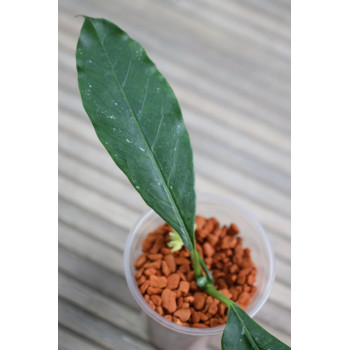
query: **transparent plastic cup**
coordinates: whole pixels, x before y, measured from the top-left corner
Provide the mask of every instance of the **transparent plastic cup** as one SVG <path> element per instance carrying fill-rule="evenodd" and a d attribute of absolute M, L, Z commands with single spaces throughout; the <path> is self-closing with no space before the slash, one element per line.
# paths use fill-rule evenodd
<path fill-rule="evenodd" d="M 181 326 L 169 321 L 151 309 L 140 293 L 134 277 L 136 273 L 134 266 L 135 261 L 142 252 L 142 243 L 146 236 L 164 222 L 153 210 L 149 210 L 146 214 L 141 217 L 132 229 L 127 240 L 124 255 L 124 266 L 127 283 L 133 296 L 147 316 L 145 326 L 151 342 L 161 350 L 204 350 L 212 337 L 218 338 L 223 333 L 224 325 L 211 328 L 199 329 Z M 199 192 L 197 196 L 197 214 L 207 217 L 216 217 L 221 225 L 227 225 L 234 223 L 240 228 L 240 234 L 243 238 L 243 246 L 251 249 L 251 257 L 258 269 L 256 280 L 257 291 L 246 311 L 252 317 L 259 311 L 269 296 L 275 276 L 274 257 L 270 242 L 263 228 L 253 216 L 233 201 L 221 196 Z"/>

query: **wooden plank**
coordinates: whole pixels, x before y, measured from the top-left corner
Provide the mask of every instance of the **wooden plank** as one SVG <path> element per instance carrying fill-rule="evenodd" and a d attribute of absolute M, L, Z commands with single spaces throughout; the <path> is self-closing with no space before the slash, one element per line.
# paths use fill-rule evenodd
<path fill-rule="evenodd" d="M 146 29 L 149 36 L 154 36 L 160 39 L 164 37 L 164 42 L 171 42 L 172 46 L 179 46 L 185 55 L 186 51 L 207 53 L 209 43 L 211 50 L 218 50 L 208 55 L 204 56 L 205 60 L 214 57 L 219 60 L 225 66 L 229 65 L 232 60 L 239 56 L 242 67 L 258 67 L 269 72 L 273 69 L 280 73 L 282 78 L 287 74 L 286 69 L 288 66 L 288 60 L 284 60 L 270 52 L 262 49 L 234 35 L 232 35 L 214 25 L 210 25 L 201 19 L 170 8 L 166 6 L 160 7 L 156 1 L 146 3 L 145 0 L 131 3 L 124 1 L 120 1 L 117 7 L 111 6 L 112 0 L 104 2 L 96 6 L 93 0 L 85 0 L 86 9 L 90 15 L 100 17 L 106 16 L 109 18 L 113 17 L 120 23 L 124 23 L 128 27 L 128 31 L 134 34 L 135 29 L 139 32 L 141 28 Z M 65 10 L 73 16 L 79 9 L 79 0 L 71 0 L 68 9 L 64 0 L 60 2 L 61 13 Z M 162 31 L 151 31 L 151 26 L 148 24 L 156 24 L 154 29 L 161 27 Z M 175 32 L 169 23 L 172 23 L 178 29 Z M 198 45 L 193 47 L 193 40 Z M 183 40 L 190 36 L 191 40 Z M 268 36 L 267 41 L 272 39 Z M 201 11 L 200 7 L 197 12 Z"/>
<path fill-rule="evenodd" d="M 121 286 L 127 287 L 124 280 L 124 284 L 120 281 L 118 276 L 112 274 L 108 271 L 62 248 L 59 251 L 60 260 L 59 261 L 59 268 L 66 273 L 69 272 L 76 280 L 81 281 L 85 284 L 89 284 L 88 286 L 95 289 L 104 295 L 111 296 L 121 301 L 124 305 L 128 305 L 135 308 L 138 308 L 138 306 L 129 293 L 124 290 L 120 290 Z M 279 324 L 284 324 L 289 321 L 282 318 L 284 313 L 277 309 L 277 312 L 267 312 L 265 316 L 269 318 L 266 323 L 263 317 L 259 317 L 259 312 L 257 319 L 259 324 L 263 324 L 266 328 L 268 323 L 271 329 L 271 319 L 278 320 Z M 273 334 L 277 336 L 278 338 L 288 342 L 288 336 L 284 333 L 279 331 L 273 330 Z M 214 341 L 211 342 L 211 349 L 220 349 L 219 343 L 220 337 Z M 276 307 L 273 304 L 272 307 Z M 77 349 L 73 347 L 72 349 Z"/>
<path fill-rule="evenodd" d="M 244 3 L 248 6 L 250 6 L 255 9 L 272 19 L 278 18 L 288 24 L 290 23 L 290 8 L 291 4 L 290 0 L 244 0 Z"/>
<path fill-rule="evenodd" d="M 210 119 L 207 119 L 203 116 L 210 110 L 209 105 L 206 113 L 204 110 L 207 104 L 199 101 L 198 105 L 203 109 L 201 124 L 199 127 L 195 121 L 198 120 L 199 113 L 184 109 L 184 112 L 191 137 L 192 144 L 196 155 L 204 155 L 214 161 L 218 160 L 227 167 L 232 164 L 235 169 L 240 170 L 239 166 L 239 162 L 245 165 L 256 166 L 248 173 L 243 174 L 247 177 L 251 179 L 259 184 L 260 180 L 258 175 L 261 170 L 267 174 L 264 178 L 264 185 L 268 188 L 276 188 L 275 180 L 281 178 L 286 182 L 288 193 L 289 191 L 290 183 L 285 174 L 289 171 L 290 159 L 276 149 L 267 148 L 259 142 L 254 145 L 249 137 L 242 136 L 238 131 L 228 129 L 223 125 L 219 125 Z M 245 155 L 246 149 L 251 146 L 260 152 L 265 154 L 264 158 L 257 161 L 252 160 L 260 155 L 251 153 L 247 158 Z M 276 140 L 277 145 L 280 139 L 263 130 L 260 134 L 264 134 L 272 140 Z M 64 114 L 68 115 L 61 109 L 60 114 L 60 119 L 66 119 Z M 270 168 L 270 164 L 274 167 L 278 164 L 277 173 Z M 282 165 L 285 164 L 283 175 L 279 173 Z M 223 115 L 220 110 L 219 106 L 216 112 Z M 64 95 L 66 93 L 61 90 L 60 94 Z M 79 118 L 80 120 L 85 121 L 85 118 Z M 72 109 L 72 103 L 68 106 Z M 191 99 L 195 102 L 195 97 Z M 75 122 L 70 120 L 71 124 Z M 255 126 L 251 127 L 255 130 Z M 242 154 L 240 157 L 236 156 Z M 250 163 L 247 162 L 252 159 Z"/>
<path fill-rule="evenodd" d="M 264 82 L 256 81 L 260 74 L 264 70 L 256 70 L 257 65 L 261 62 L 260 60 L 251 65 L 247 71 L 241 72 L 240 68 L 236 67 L 232 67 L 232 59 L 224 64 L 220 61 L 222 57 L 226 57 L 230 52 L 230 50 L 221 56 L 216 56 L 210 59 L 210 51 L 204 55 L 205 59 L 200 61 L 192 59 L 194 54 L 190 48 L 179 54 L 179 50 L 176 50 L 176 44 L 182 45 L 183 40 L 177 43 L 174 39 L 169 40 L 169 36 L 160 39 L 163 34 L 158 32 L 153 35 L 138 31 L 137 34 L 139 39 L 146 47 L 149 53 L 157 62 L 160 69 L 170 75 L 172 70 L 164 70 L 163 64 L 168 62 L 178 67 L 186 70 L 186 74 L 192 73 L 196 75 L 198 79 L 208 79 L 209 84 L 195 84 L 193 90 L 213 86 L 210 93 L 214 93 L 218 89 L 222 89 L 231 98 L 225 102 L 231 103 L 231 110 L 234 105 L 245 111 L 245 118 L 253 112 L 252 115 L 262 117 L 262 120 L 269 121 L 270 125 L 276 125 L 276 124 L 290 132 L 289 115 L 290 95 L 289 86 L 291 81 L 281 84 L 281 77 L 282 71 L 276 74 L 271 73 L 264 77 Z M 76 39 L 78 35 L 81 23 L 77 21 L 74 27 L 70 27 L 67 21 L 62 14 L 63 19 L 61 22 L 59 39 L 61 44 L 71 52 L 74 52 Z M 267 80 L 274 76 L 275 74 L 278 87 L 272 88 Z M 234 79 L 227 79 L 227 70 L 234 72 Z M 126 25 L 132 23 L 137 26 L 138 18 L 132 18 Z M 119 21 L 124 22 L 128 19 L 124 17 L 117 21 L 122 25 Z M 149 31 L 155 30 L 148 22 Z M 159 40 L 162 40 L 161 51 L 159 49 Z M 191 79 L 186 79 L 187 84 L 191 83 Z M 203 48 L 201 49 L 207 50 L 208 43 Z M 142 29 L 147 23 L 144 18 L 145 23 L 142 24 Z M 203 57 L 203 53 L 198 53 L 199 57 Z M 160 38 L 156 42 L 154 37 Z M 248 106 L 254 108 L 249 111 Z M 67 27 L 68 33 L 63 30 Z M 169 77 L 172 84 L 172 77 Z"/>
<path fill-rule="evenodd" d="M 128 198 L 128 205 L 133 208 L 138 212 L 145 211 L 147 208 L 139 196 L 126 181 L 121 183 L 119 178 L 116 176 L 102 176 L 105 174 L 100 174 L 101 168 L 96 166 L 99 170 L 98 174 L 93 175 L 93 179 L 98 185 L 97 191 L 106 194 L 115 194 L 115 199 L 122 198 Z M 85 180 L 90 177 L 87 175 L 96 168 L 90 169 L 88 165 L 74 158 L 70 159 L 69 155 L 59 153 L 59 159 L 60 167 L 64 173 L 81 174 L 82 177 L 87 178 L 81 182 L 89 185 L 89 181 Z M 271 235 L 271 239 L 276 242 L 274 244 L 278 253 L 284 252 L 285 258 L 290 260 L 290 243 Z M 109 240 L 110 244 L 114 244 L 114 240 L 112 236 Z M 68 160 L 68 163 L 62 163 L 64 159 Z M 103 185 L 108 183 L 108 187 Z M 72 168 L 75 171 L 71 172 Z M 123 174 L 120 175 L 123 179 Z M 68 173 L 66 169 L 70 170 Z M 103 230 L 102 234 L 105 234 Z"/>
<path fill-rule="evenodd" d="M 75 158 L 70 158 L 68 155 L 60 153 L 59 158 L 60 168 L 63 174 L 69 175 L 79 182 L 91 188 L 95 188 L 97 192 L 100 192 L 117 200 L 121 198 L 129 198 L 130 207 L 139 212 L 143 211 L 147 209 L 140 197 L 132 188 L 124 183 L 117 182 L 117 177 L 109 177 L 79 161 Z M 282 251 L 286 259 L 290 259 L 290 242 L 285 242 L 284 240 L 280 240 L 277 244 L 279 244 L 277 251 L 281 256 Z M 110 244 L 115 244 L 115 238 L 113 234 L 110 238 L 106 238 Z M 103 235 L 111 231 L 106 230 L 100 233 Z M 283 250 L 281 251 L 282 246 L 288 246 Z"/>
<path fill-rule="evenodd" d="M 280 283 L 277 282 L 279 281 L 275 281 L 272 288 L 269 298 L 277 304 L 287 309 L 291 309 L 291 292 L 290 287 Z"/>
<path fill-rule="evenodd" d="M 93 315 L 98 317 L 103 320 L 106 321 L 120 329 L 130 333 L 137 338 L 147 341 L 148 337 L 141 322 L 140 314 L 140 310 L 136 311 L 125 306 L 98 293 L 92 289 L 63 274 L 59 273 L 59 288 L 58 292 L 60 297 L 81 308 Z"/>
<path fill-rule="evenodd" d="M 129 208 L 139 212 L 148 208 L 147 206 L 141 198 L 139 194 L 135 191 L 131 184 L 126 181 L 120 182 L 117 177 L 109 176 L 85 164 L 80 162 L 76 158 L 68 157 L 70 156 L 61 152 L 59 154 L 59 161 L 61 174 L 68 177 L 81 184 L 96 191 L 101 193 L 113 201 L 123 200 L 124 199 L 129 198 L 127 202 L 123 203 L 134 203 Z"/>
<path fill-rule="evenodd" d="M 125 228 L 116 225 L 104 220 L 94 212 L 84 209 L 73 203 L 65 201 L 62 198 L 59 202 L 59 219 L 68 224 L 75 227 L 80 230 L 85 232 L 96 239 L 101 240 L 118 249 L 123 250 L 125 238 L 129 231 Z M 276 267 L 278 271 L 277 275 L 285 275 L 289 278 L 282 278 L 290 283 L 290 254 L 291 252 L 290 241 L 280 237 L 280 235 L 270 234 L 271 243 L 274 248 L 278 263 Z M 138 198 L 136 193 L 130 189 L 128 198 L 129 202 L 123 202 L 123 204 L 138 213 L 145 212 L 147 209 L 142 200 Z M 124 237 L 124 238 L 120 239 L 120 234 Z M 283 267 L 279 266 L 283 263 Z M 140 202 L 138 205 L 134 204 Z M 120 233 L 116 235 L 116 232 Z"/>
<path fill-rule="evenodd" d="M 279 191 L 271 186 L 267 186 L 238 172 L 233 169 L 229 169 L 226 165 L 218 160 L 211 158 L 210 161 L 210 168 L 216 169 L 215 175 L 220 182 L 226 184 L 226 187 L 234 189 L 236 191 L 240 191 L 239 189 L 243 188 L 244 190 L 243 194 L 247 197 L 252 197 L 254 200 L 267 206 L 273 207 L 274 211 L 280 211 L 284 214 L 289 216 L 290 210 L 290 203 L 289 196 Z M 93 128 L 91 126 L 86 120 L 71 117 L 62 111 L 60 112 L 59 125 L 72 132 L 81 138 L 94 144 L 98 142 L 97 138 L 90 136 Z M 195 156 L 195 164 L 199 171 L 206 172 L 209 174 L 208 175 L 213 173 L 207 171 L 209 159 L 206 155 L 196 152 L 196 148 L 194 146 Z"/>
<path fill-rule="evenodd" d="M 210 108 L 206 105 L 211 101 L 207 98 L 197 99 L 197 101 L 195 96 L 191 96 L 191 91 L 186 90 L 183 94 L 189 97 L 189 110 L 186 110 L 186 100 L 183 102 L 185 107 L 184 112 L 190 128 L 196 129 L 197 127 L 206 137 L 213 138 L 217 137 L 217 141 L 224 140 L 228 141 L 226 147 L 233 147 L 238 151 L 246 153 L 255 159 L 256 162 L 266 161 L 268 166 L 272 166 L 278 170 L 285 172 L 289 172 L 290 168 L 290 161 L 289 154 L 282 152 L 282 148 L 278 141 L 283 139 L 287 140 L 284 144 L 289 148 L 291 143 L 284 137 L 277 132 L 275 136 L 271 135 L 272 131 L 268 128 L 261 132 L 261 135 L 268 135 L 265 137 L 275 141 L 275 148 L 265 144 L 260 140 L 252 138 L 242 132 L 238 132 L 235 127 L 231 127 L 222 123 L 232 121 L 232 111 L 227 109 L 222 111 L 222 105 L 214 104 Z M 66 105 L 70 110 L 75 111 L 84 117 L 85 113 L 82 109 L 75 80 L 64 79 L 61 84 L 61 89 L 58 96 L 65 96 Z M 246 130 L 259 129 L 254 125 L 254 121 L 250 120 Z M 217 115 L 227 115 L 222 119 L 220 124 L 215 120 Z M 193 121 L 201 117 L 201 124 Z M 64 91 L 64 87 L 69 90 L 68 94 Z M 247 143 L 251 143 L 249 149 L 247 149 Z M 208 130 L 209 126 L 211 131 L 209 134 Z M 61 58 L 64 54 L 60 53 Z M 183 90 L 180 89 L 180 95 Z M 260 147 L 254 147 L 255 144 Z M 66 73 L 70 75 L 74 73 Z"/>
<path fill-rule="evenodd" d="M 291 314 L 290 310 L 284 309 L 277 305 L 269 299 L 264 305 L 260 311 L 258 312 L 254 318 L 259 324 L 273 328 L 279 332 L 285 335 L 290 336 L 291 322 Z"/>
<path fill-rule="evenodd" d="M 103 219 L 101 217 L 90 211 L 85 210 L 79 206 L 72 203 L 68 202 L 61 198 L 59 198 L 59 220 L 69 226 L 84 232 L 91 237 L 121 251 L 123 250 L 128 232 L 126 229 Z"/>
<path fill-rule="evenodd" d="M 128 234 L 128 230 L 114 225 L 102 219 L 93 213 L 82 209 L 82 208 L 64 200 L 59 200 L 59 219 L 65 224 L 85 233 L 89 236 L 97 240 L 123 251 L 126 238 Z M 283 251 L 290 252 L 290 245 L 286 243 L 281 251 L 281 245 L 280 250 L 275 250 L 280 253 L 277 257 L 276 268 L 276 275 L 279 282 L 283 283 L 287 286 L 290 286 L 291 271 L 290 270 L 290 262 L 287 258 L 286 254 L 282 255 Z M 284 259 L 279 258 L 283 256 Z"/>
<path fill-rule="evenodd" d="M 220 29 L 224 32 L 229 33 L 236 38 L 243 38 L 246 43 L 250 43 L 261 50 L 266 51 L 279 57 L 288 58 L 290 57 L 290 47 L 286 39 L 271 31 L 267 32 L 253 26 L 248 22 L 240 17 L 240 13 L 237 14 L 237 8 L 231 12 L 230 16 L 224 16 L 225 12 L 219 13 L 219 14 L 206 4 L 203 4 L 199 12 L 195 4 L 183 6 L 180 4 L 176 7 L 174 12 L 181 12 L 181 16 L 195 16 L 198 23 L 200 18 L 200 20 L 207 25 L 213 25 L 213 27 Z"/>
<path fill-rule="evenodd" d="M 147 336 L 143 329 L 144 329 L 139 313 L 131 311 L 122 305 L 103 296 L 93 290 L 69 277 L 63 275 L 59 275 L 59 295 L 63 298 L 91 313 L 107 321 L 121 329 L 125 330 L 129 330 L 133 332 L 137 332 L 137 336 L 147 341 Z M 281 309 L 266 304 L 264 308 L 269 307 L 269 311 L 267 315 L 260 311 L 260 317 L 257 317 L 257 322 L 267 324 L 273 320 L 279 322 L 283 321 L 282 326 L 286 327 L 286 329 L 279 329 L 280 332 L 288 332 L 287 324 L 285 314 Z"/>
<path fill-rule="evenodd" d="M 229 144 L 226 140 L 225 136 L 229 137 L 226 130 L 224 134 L 217 128 L 216 124 L 208 124 L 204 121 L 199 128 L 192 121 L 193 115 L 186 120 L 195 154 L 202 154 L 211 159 L 217 160 L 219 162 L 254 181 L 261 182 L 264 186 L 276 189 L 289 196 L 290 192 L 290 180 L 289 175 L 283 174 L 277 169 L 274 169 L 260 160 L 246 155 L 239 149 L 237 149 L 236 144 Z M 71 103 L 67 103 L 72 99 L 72 90 L 60 89 L 60 96 L 64 97 L 68 102 L 64 105 L 60 104 L 60 122 L 65 125 L 70 126 L 69 129 L 73 129 L 77 127 L 77 123 L 82 122 L 86 122 L 86 114 L 82 109 L 80 104 L 75 106 L 77 99 Z M 84 129 L 86 136 L 92 140 L 97 137 L 92 133 L 91 126 Z"/>
<path fill-rule="evenodd" d="M 101 266 L 122 276 L 124 275 L 123 262 L 122 254 L 119 250 L 115 250 L 110 247 L 91 238 L 82 232 L 61 222 L 59 224 L 59 242 L 61 246 L 72 251 L 81 256 Z M 290 308 L 290 290 L 289 286 L 284 285 L 276 281 L 273 286 L 270 297 L 272 301 L 285 308 Z"/>
<path fill-rule="evenodd" d="M 72 182 L 71 180 L 63 176 L 59 176 L 59 195 L 63 198 L 82 207 L 83 208 L 94 212 L 103 218 L 121 227 L 129 230 L 139 217 L 139 214 L 131 211 L 115 201 L 113 201 L 96 192 L 89 190 L 77 183 Z"/>
<path fill-rule="evenodd" d="M 234 136 L 244 134 L 273 147 L 282 152 L 290 152 L 290 139 L 289 134 L 271 126 L 271 124 L 264 123 L 257 119 L 247 118 L 246 114 L 235 109 L 234 105 L 238 102 L 232 91 L 221 84 L 216 85 L 208 80 L 207 76 L 196 74 L 196 73 L 178 65 L 165 61 L 161 64 L 162 70 L 168 79 L 173 81 L 175 85 L 173 86 L 177 96 L 185 112 L 188 107 L 207 119 L 218 122 L 229 127 Z M 256 100 L 247 96 L 241 103 L 247 106 L 252 104 L 251 109 L 261 111 L 261 104 L 256 104 Z M 70 61 L 61 61 L 70 53 L 61 50 L 59 55 L 60 61 L 65 70 L 72 69 L 75 67 L 66 64 Z M 77 82 L 71 78 L 67 80 L 63 83 Z M 271 108 L 267 113 L 271 114 Z M 74 57 L 72 50 L 71 56 Z"/>
<path fill-rule="evenodd" d="M 239 100 L 234 95 L 232 89 L 228 89 L 220 84 L 216 86 L 213 82 L 209 82 L 205 75 L 200 75 L 179 65 L 165 61 L 161 63 L 162 70 L 168 79 L 174 82 L 173 88 L 182 106 L 189 106 L 196 109 L 197 113 L 214 121 L 224 124 L 230 128 L 231 133 L 236 137 L 243 134 L 251 137 L 255 140 L 259 140 L 267 145 L 271 145 L 280 151 L 290 151 L 290 140 L 289 133 L 282 132 L 278 129 L 274 128 L 269 125 L 258 120 L 259 119 L 247 118 L 246 114 L 235 110 L 233 103 L 237 104 Z M 71 60 L 74 56 L 74 51 L 72 46 L 71 53 L 61 50 L 59 53 L 59 62 L 67 69 L 75 70 L 75 62 Z M 261 111 L 263 107 L 254 100 L 248 96 L 239 98 L 246 109 L 250 104 L 252 111 Z M 77 82 L 71 78 L 64 83 L 66 84 L 70 81 Z M 270 108 L 265 112 L 271 114 L 272 110 Z M 191 86 L 194 81 L 195 85 Z"/>
<path fill-rule="evenodd" d="M 289 174 L 290 168 L 290 158 L 276 148 L 272 148 L 237 131 L 226 126 L 213 121 L 216 116 L 206 119 L 205 116 L 210 109 L 209 107 L 205 113 L 204 109 L 207 103 L 202 103 L 198 101 L 198 106 L 203 109 L 202 113 L 196 111 L 184 110 L 186 120 L 190 133 L 199 134 L 199 142 L 194 143 L 194 149 L 200 148 L 203 149 L 203 138 L 215 141 L 205 148 L 211 155 L 220 144 L 222 151 L 231 150 L 227 158 L 228 163 L 235 152 L 243 152 L 243 156 L 255 159 L 255 165 L 260 163 L 264 164 L 267 169 L 274 169 L 285 174 Z M 66 104 L 70 110 L 76 109 L 80 115 L 85 115 L 81 108 L 81 104 L 78 98 L 72 98 L 71 91 L 68 94 L 61 88 L 60 96 L 65 96 Z M 272 139 L 276 140 L 276 145 L 278 145 L 278 138 L 272 136 L 267 132 L 261 132 Z M 215 113 L 224 114 L 225 112 L 221 113 L 219 106 Z M 201 123 L 196 122 L 201 115 Z M 253 125 L 249 128 L 256 129 Z M 191 99 L 195 102 L 195 97 Z"/>
<path fill-rule="evenodd" d="M 121 276 L 97 264 L 86 258 L 84 258 L 65 248 L 59 247 L 59 259 L 58 261 L 59 271 L 69 276 L 100 293 L 110 299 L 115 300 L 132 309 L 139 311 L 139 307 L 130 292 L 125 279 Z"/>
<path fill-rule="evenodd" d="M 138 216 L 136 214 L 132 216 L 132 218 L 123 217 L 120 223 L 115 218 L 116 213 L 121 214 L 127 213 L 127 208 L 121 208 L 121 211 L 114 212 L 114 206 L 118 207 L 118 200 L 116 196 L 114 199 L 109 196 L 109 198 L 103 198 L 106 197 L 93 192 L 92 193 L 88 192 L 88 199 L 92 199 L 96 200 L 101 204 L 97 206 L 92 202 L 86 202 L 83 197 L 78 197 L 74 194 L 82 195 L 84 188 L 79 187 L 79 183 L 71 184 L 71 179 L 62 176 L 58 179 L 62 184 L 60 190 L 63 198 L 71 199 L 72 202 L 79 203 L 85 208 L 90 208 L 91 211 L 94 211 L 107 220 L 110 220 L 116 224 L 119 224 L 123 227 L 128 229 L 131 227 L 130 222 L 134 222 Z M 277 222 L 269 222 L 266 215 L 261 219 L 262 223 L 268 225 Z M 139 214 L 146 209 L 146 205 L 142 204 L 143 206 L 140 210 L 136 209 L 137 214 Z M 204 187 L 208 192 L 215 186 L 209 185 Z M 229 192 L 226 188 L 222 194 L 227 197 Z M 254 216 L 257 216 L 259 212 L 257 210 L 253 211 L 250 212 L 254 212 Z M 235 194 L 231 197 L 236 199 L 240 197 Z M 130 205 L 129 208 L 138 208 L 133 205 Z M 213 193 L 220 193 L 214 188 Z M 128 198 L 119 198 L 124 201 Z M 286 237 L 288 236 L 288 232 L 286 232 Z M 270 216 L 274 215 L 272 212 Z M 99 206 L 103 204 L 103 206 Z"/>
<path fill-rule="evenodd" d="M 238 1 L 233 2 L 229 0 L 223 0 L 215 2 L 215 6 L 208 0 L 203 0 L 207 7 L 213 11 L 218 12 L 220 16 L 227 17 L 230 19 L 236 19 L 226 25 L 233 25 L 237 24 L 242 25 L 247 24 L 247 26 L 252 27 L 265 32 L 268 37 L 272 37 L 275 35 L 280 37 L 286 41 L 290 41 L 290 25 L 286 21 L 275 18 L 270 18 L 260 11 L 251 7 L 246 6 L 246 2 L 242 3 Z"/>
<path fill-rule="evenodd" d="M 138 306 L 130 294 L 125 280 L 118 275 L 114 274 L 109 271 L 85 258 L 79 256 L 66 249 L 60 248 L 59 269 L 67 275 L 68 274 L 78 281 L 83 283 L 93 289 L 110 298 L 112 298 L 131 308 L 138 309 Z M 281 309 L 281 307 L 268 300 L 266 304 L 257 316 L 258 322 L 267 323 L 272 321 L 270 320 L 285 320 L 285 323 L 290 324 L 290 311 L 287 309 Z M 284 327 L 284 331 L 287 332 L 290 326 Z M 283 325 L 282 321 L 277 323 Z"/>
<path fill-rule="evenodd" d="M 244 198 L 228 191 L 224 187 L 197 176 L 197 191 L 204 190 L 225 196 L 229 196 L 253 213 L 260 220 L 267 231 L 268 234 L 272 240 L 278 243 L 277 247 L 285 249 L 279 252 L 287 251 L 286 255 L 290 254 L 290 243 L 289 239 L 286 240 L 281 234 L 288 236 L 289 232 L 283 230 L 289 229 L 289 224 L 281 224 L 280 226 L 276 226 L 281 219 L 281 218 L 268 211 L 262 209 L 245 200 Z M 83 198 L 78 198 L 73 195 L 73 193 L 68 190 L 63 194 L 63 198 L 71 199 L 71 202 L 77 204 L 82 203 L 81 206 L 91 212 L 96 214 L 105 219 L 117 225 L 121 226 L 128 231 L 132 225 L 129 223 L 118 222 L 116 215 L 120 213 L 117 209 L 110 215 L 102 210 L 99 199 L 95 204 L 93 203 L 85 202 Z M 147 209 L 146 205 L 140 201 L 140 207 L 135 206 L 135 216 L 133 216 L 134 220 Z M 127 206 L 131 209 L 138 202 L 131 200 Z M 105 205 L 109 207 L 114 206 L 114 202 L 108 201 Z M 78 191 L 79 189 L 75 183 L 69 187 L 75 187 L 74 191 Z M 129 198 L 122 198 L 123 202 L 128 203 Z M 100 199 L 102 197 L 95 194 L 91 194 L 96 198 Z M 89 149 L 85 149 L 86 152 Z M 275 232 L 281 232 L 276 234 Z"/>
<path fill-rule="evenodd" d="M 291 271 L 290 260 L 285 259 L 280 259 L 278 255 L 277 260 L 275 265 L 276 271 L 276 278 L 280 283 L 284 284 L 288 287 L 290 287 L 291 283 Z"/>
<path fill-rule="evenodd" d="M 58 241 L 61 246 L 72 251 L 81 256 L 111 271 L 120 275 L 123 275 L 123 261 L 122 254 L 116 250 L 98 241 L 97 241 L 73 228 L 70 227 L 63 223 L 59 222 L 58 227 L 59 230 Z"/>
<path fill-rule="evenodd" d="M 255 181 L 248 179 L 242 175 L 238 174 L 234 171 L 228 169 L 217 162 L 211 162 L 210 166 L 216 169 L 215 173 L 211 173 L 210 177 L 236 192 L 259 203 L 263 204 L 267 207 L 269 207 L 273 201 L 273 210 L 277 204 L 285 208 L 283 211 L 287 212 L 290 206 L 290 202 L 287 196 L 273 189 L 267 187 Z M 99 188 L 105 187 L 108 194 L 110 191 L 109 186 L 116 182 L 109 179 L 105 179 L 105 182 L 101 184 L 97 179 L 104 175 L 90 168 L 79 171 L 79 166 L 75 166 L 74 160 L 69 160 L 62 154 L 59 159 L 62 171 L 69 171 L 74 174 L 78 181 L 84 183 L 89 186 L 94 187 L 98 185 Z M 203 172 L 208 168 L 208 159 L 204 156 L 197 153 L 195 161 L 196 168 Z M 117 192 L 120 198 L 123 194 L 116 191 Z M 244 191 L 239 191 L 240 187 L 244 188 Z M 255 195 L 259 192 L 259 196 Z"/>
<path fill-rule="evenodd" d="M 58 349 L 61 350 L 99 350 L 108 349 L 106 348 L 101 346 L 93 343 L 89 340 L 87 340 L 80 336 L 62 327 L 58 327 Z"/>
<path fill-rule="evenodd" d="M 59 323 L 65 327 L 72 330 L 77 333 L 111 350 L 123 350 L 127 349 L 140 350 L 155 350 L 155 348 L 142 340 L 134 337 L 132 334 L 123 331 L 107 322 L 96 317 L 87 312 L 80 309 L 64 300 L 60 299 L 59 301 L 58 314 Z"/>
<path fill-rule="evenodd" d="M 196 186 L 197 190 L 211 192 L 224 195 L 233 198 L 244 207 L 252 213 L 263 225 L 266 229 L 278 232 L 289 238 L 290 234 L 290 222 L 273 211 L 270 210 L 265 207 L 253 202 L 245 197 L 223 186 L 217 181 L 210 181 L 210 179 L 204 178 L 205 174 L 197 171 L 196 182 Z M 78 158 L 80 158 L 89 163 L 99 167 L 109 173 L 113 172 L 118 179 L 123 178 L 122 173 L 118 170 L 112 161 L 103 149 L 101 145 L 98 145 L 97 149 L 91 147 L 86 143 L 62 129 L 59 130 L 59 147 L 67 153 L 71 154 Z M 77 133 L 75 129 L 73 133 Z"/>

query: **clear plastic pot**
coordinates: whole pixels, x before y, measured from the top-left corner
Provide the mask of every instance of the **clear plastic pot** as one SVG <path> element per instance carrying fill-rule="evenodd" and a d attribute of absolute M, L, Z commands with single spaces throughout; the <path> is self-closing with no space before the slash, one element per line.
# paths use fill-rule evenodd
<path fill-rule="evenodd" d="M 142 243 L 148 233 L 152 231 L 164 222 L 153 210 L 149 210 L 146 214 L 141 217 L 132 229 L 127 240 L 124 255 L 124 264 L 126 279 L 131 293 L 148 317 L 145 323 L 146 329 L 152 343 L 160 349 L 165 350 L 176 350 L 180 349 L 193 350 L 204 350 L 210 337 L 221 336 L 224 326 L 203 329 L 199 329 L 181 326 L 167 320 L 149 307 L 138 289 L 135 278 L 136 271 L 134 267 L 135 261 L 142 252 Z M 257 291 L 246 311 L 252 317 L 258 312 L 269 296 L 275 276 L 274 257 L 270 242 L 263 228 L 252 215 L 231 200 L 217 195 L 201 193 L 197 195 L 197 214 L 207 217 L 216 217 L 222 226 L 234 223 L 240 228 L 240 234 L 243 238 L 243 245 L 250 248 L 252 258 L 258 269 L 256 280 Z"/>

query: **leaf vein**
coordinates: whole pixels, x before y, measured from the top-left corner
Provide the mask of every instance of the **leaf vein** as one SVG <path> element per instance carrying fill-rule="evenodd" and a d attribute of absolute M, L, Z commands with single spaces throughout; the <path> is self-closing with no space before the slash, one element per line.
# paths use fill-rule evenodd
<path fill-rule="evenodd" d="M 124 79 L 122 84 L 122 88 L 124 88 L 126 82 L 128 77 L 131 65 L 131 62 L 133 61 L 129 61 L 129 63 L 126 75 Z"/>
<path fill-rule="evenodd" d="M 146 85 L 146 89 L 142 104 L 141 108 L 138 114 L 139 119 L 142 116 L 144 107 L 148 92 L 150 78 L 148 77 Z"/>
<path fill-rule="evenodd" d="M 178 140 L 177 138 L 176 143 L 174 149 L 174 156 L 171 170 L 169 174 L 167 185 L 169 186 L 171 178 L 172 178 L 175 167 L 176 161 L 176 151 L 178 143 L 179 138 Z"/>
<path fill-rule="evenodd" d="M 151 146 L 151 150 L 153 153 L 154 146 L 156 143 L 158 139 L 159 134 L 162 124 L 164 118 L 163 103 L 163 98 L 162 96 L 162 101 L 161 114 L 161 118 L 159 123 L 158 126 L 155 138 L 154 139 Z"/>

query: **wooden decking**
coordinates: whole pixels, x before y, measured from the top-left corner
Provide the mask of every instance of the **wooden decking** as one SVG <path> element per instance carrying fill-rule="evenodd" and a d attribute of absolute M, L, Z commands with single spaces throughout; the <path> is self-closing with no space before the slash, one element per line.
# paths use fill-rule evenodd
<path fill-rule="evenodd" d="M 100 144 L 82 106 L 78 90 L 75 63 L 75 48 L 82 22 L 80 14 L 111 19 L 142 44 L 172 86 L 179 100 L 194 150 L 197 190 L 221 194 L 230 197 L 253 213 L 266 229 L 275 250 L 277 275 L 270 298 L 255 318 L 259 323 L 285 342 L 290 344 L 290 1 L 282 0 L 200 0 L 196 1 L 154 0 L 59 0 L 59 348 L 72 350 L 121 349 L 154 349 L 140 326 L 143 320 L 138 307 L 129 292 L 123 274 L 122 256 L 127 234 L 134 222 L 148 208 L 134 190 Z M 219 349 L 219 343 L 211 343 L 211 349 Z"/>

